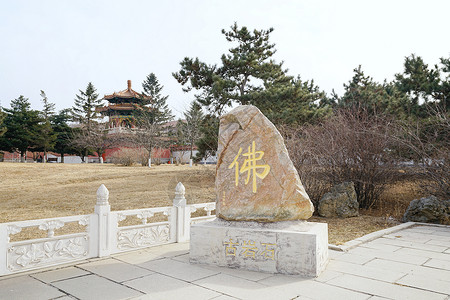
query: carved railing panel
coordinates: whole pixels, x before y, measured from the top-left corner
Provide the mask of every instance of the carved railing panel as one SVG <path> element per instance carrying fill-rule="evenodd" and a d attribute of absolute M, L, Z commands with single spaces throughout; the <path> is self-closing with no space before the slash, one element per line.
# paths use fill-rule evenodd
<path fill-rule="evenodd" d="M 117 248 L 120 250 L 129 250 L 146 247 L 159 245 L 173 242 L 170 236 L 170 228 L 169 224 L 165 224 L 157 223 L 160 225 L 146 226 L 142 226 L 133 228 L 121 229 L 118 231 L 117 240 Z"/>
<path fill-rule="evenodd" d="M 10 243 L 7 252 L 7 267 L 11 272 L 46 266 L 81 259 L 88 258 L 89 250 L 89 237 L 87 233 L 82 233 L 57 237 Z"/>
<path fill-rule="evenodd" d="M 127 251 L 147 247 L 171 243 L 176 242 L 175 237 L 176 227 L 174 223 L 174 215 L 176 211 L 174 207 L 160 207 L 156 208 L 150 208 L 113 212 L 117 214 L 117 222 L 123 221 L 129 216 L 135 216 L 142 220 L 142 225 L 121 226 L 117 223 L 116 233 L 117 231 L 117 252 Z M 152 217 L 157 213 L 161 213 L 168 217 L 166 222 L 147 223 L 148 219 Z"/>

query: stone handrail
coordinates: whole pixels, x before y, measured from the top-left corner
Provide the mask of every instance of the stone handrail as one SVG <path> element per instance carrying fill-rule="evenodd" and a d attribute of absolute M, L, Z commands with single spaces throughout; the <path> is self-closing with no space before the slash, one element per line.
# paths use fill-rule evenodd
<path fill-rule="evenodd" d="M 114 211 L 110 210 L 108 189 L 102 184 L 97 191 L 97 200 L 93 214 L 11 222 L 0 224 L 0 276 L 64 264 L 95 257 L 102 257 L 121 252 L 170 243 L 182 242 L 189 240 L 191 223 L 198 223 L 216 218 L 211 213 L 215 208 L 215 202 L 187 205 L 185 197 L 185 189 L 182 183 L 177 184 L 173 206 Z M 22 232 L 22 229 L 34 227 L 48 232 L 46 238 L 34 238 L 11 242 L 11 237 Z M 67 234 L 55 235 L 55 231 L 70 223 L 77 223 L 85 228 L 79 232 Z M 135 216 L 143 222 L 139 225 L 120 226 L 119 222 L 125 220 L 129 216 Z M 167 216 L 167 221 L 157 222 L 148 222 L 156 213 L 161 213 Z M 206 210 L 206 216 L 192 218 L 190 214 L 198 209 Z"/>

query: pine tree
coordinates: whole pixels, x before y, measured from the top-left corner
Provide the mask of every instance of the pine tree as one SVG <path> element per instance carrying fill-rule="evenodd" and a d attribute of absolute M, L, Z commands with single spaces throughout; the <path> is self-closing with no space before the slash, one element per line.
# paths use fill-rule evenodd
<path fill-rule="evenodd" d="M 0 106 L 0 137 L 5 133 L 7 129 L 5 125 L 3 124 L 4 122 L 5 116 L 6 118 L 6 112 L 5 114 Z"/>
<path fill-rule="evenodd" d="M 385 82 L 382 84 L 376 82 L 369 76 L 365 75 L 360 65 L 358 68 L 354 69 L 354 75 L 348 84 L 344 84 L 344 95 L 338 99 L 338 107 L 348 109 L 365 110 L 369 115 L 388 114 L 400 118 L 406 118 L 406 110 L 407 100 L 403 94 L 392 84 Z"/>
<path fill-rule="evenodd" d="M 427 102 L 433 98 L 434 91 L 438 90 L 440 79 L 439 69 L 436 66 L 434 69 L 430 69 L 420 56 L 413 54 L 405 58 L 403 73 L 395 74 L 396 82 L 396 86 L 403 92 L 407 94 L 410 101 L 407 108 L 408 110 L 408 115 L 419 117 L 426 117 L 426 110 L 424 110 L 421 102 Z"/>
<path fill-rule="evenodd" d="M 101 99 L 98 99 L 98 94 L 96 93 L 96 89 L 90 81 L 87 86 L 85 91 L 79 90 L 80 95 L 77 94 L 75 100 L 74 104 L 75 104 L 72 108 L 72 114 L 73 120 L 81 124 L 84 129 L 88 132 L 90 132 L 93 124 L 97 123 L 97 119 L 101 116 L 97 110 L 97 108 L 101 106 Z"/>
<path fill-rule="evenodd" d="M 43 109 L 41 113 L 41 118 L 42 116 L 43 121 L 40 125 L 40 134 L 37 140 L 37 148 L 38 150 L 42 149 L 44 153 L 43 162 L 46 163 L 47 159 L 47 151 L 54 147 L 57 136 L 54 132 L 50 120 L 54 114 L 55 104 L 48 101 L 48 98 L 43 90 L 41 90 L 41 94 L 43 105 Z"/>
<path fill-rule="evenodd" d="M 196 144 L 199 139 L 201 138 L 202 134 L 200 130 L 204 119 L 204 116 L 201 105 L 197 102 L 193 101 L 190 106 L 189 110 L 184 113 L 185 121 L 178 121 L 179 131 L 179 137 L 180 135 L 179 141 L 190 146 L 190 158 L 193 159 L 193 148 Z"/>
<path fill-rule="evenodd" d="M 10 105 L 11 109 L 4 109 L 7 114 L 4 121 L 7 130 L 0 139 L 0 149 L 12 152 L 15 151 L 19 151 L 21 155 L 21 161 L 24 162 L 26 152 L 29 148 L 37 146 L 36 139 L 39 135 L 40 128 L 40 124 L 42 121 L 39 111 L 32 110 L 28 99 L 21 95 L 19 98 L 12 100 Z"/>
<path fill-rule="evenodd" d="M 83 149 L 81 149 L 83 154 L 82 157 L 83 163 L 85 156 L 86 158 L 90 150 L 88 144 L 85 143 L 90 139 L 84 137 L 89 137 L 98 128 L 97 124 L 98 124 L 97 120 L 101 117 L 97 110 L 101 105 L 101 99 L 98 99 L 98 95 L 94 86 L 90 81 L 87 86 L 85 91 L 79 90 L 80 95 L 77 94 L 75 100 L 75 104 L 72 108 L 72 116 L 73 120 L 81 124 L 81 129 L 80 133 L 74 136 L 74 145 L 77 145 Z"/>
<path fill-rule="evenodd" d="M 181 63 L 181 71 L 172 74 L 183 87 L 183 91 L 188 92 L 194 89 L 200 91 L 196 96 L 197 101 L 208 109 L 210 113 L 221 115 L 225 108 L 235 104 L 244 105 L 251 104 L 256 106 L 274 122 L 280 124 L 302 124 L 306 122 L 312 123 L 331 112 L 329 105 L 319 105 L 319 101 L 325 98 L 325 94 L 319 91 L 318 87 L 314 85 L 313 81 L 302 81 L 299 77 L 295 78 L 287 75 L 287 70 L 283 69 L 283 63 L 277 63 L 272 58 L 276 51 L 275 44 L 269 42 L 269 38 L 274 29 L 249 31 L 246 27 L 239 28 L 235 22 L 230 31 L 221 30 L 227 41 L 237 45 L 221 56 L 221 65 L 208 65 L 197 58 L 185 58 Z"/>
<path fill-rule="evenodd" d="M 331 105 L 321 101 L 326 97 L 324 92 L 319 90 L 319 87 L 315 85 L 313 80 L 309 81 L 302 81 L 300 77 L 279 82 L 268 85 L 257 104 L 257 106 L 265 116 L 269 118 L 274 123 L 278 125 L 302 125 L 306 123 L 316 123 L 331 113 Z"/>
<path fill-rule="evenodd" d="M 72 147 L 71 142 L 73 138 L 73 132 L 72 128 L 67 124 L 72 118 L 70 115 L 70 109 L 63 109 L 57 114 L 51 116 L 50 121 L 53 131 L 56 135 L 55 144 L 53 148 L 55 152 L 61 154 L 61 163 L 64 163 L 64 153 L 76 153 L 76 150 Z"/>
<path fill-rule="evenodd" d="M 201 136 L 197 142 L 198 152 L 195 157 L 199 160 L 205 158 L 215 155 L 218 147 L 219 118 L 214 114 L 207 114 L 204 118 L 200 128 Z"/>
<path fill-rule="evenodd" d="M 230 49 L 228 53 L 222 55 L 221 60 L 222 66 L 208 65 L 197 58 L 185 58 L 181 63 L 181 70 L 173 75 L 179 83 L 186 87 L 182 89 L 187 92 L 193 89 L 198 90 L 202 93 L 196 95 L 197 101 L 211 111 L 220 115 L 224 108 L 237 104 L 253 104 L 257 105 L 260 94 L 264 89 L 264 83 L 285 76 L 286 71 L 282 69 L 282 63 L 277 63 L 271 58 L 276 51 L 273 44 L 269 43 L 269 35 L 274 29 L 249 31 L 246 27 L 239 28 L 235 22 L 230 31 L 221 30 L 228 42 L 237 43 L 236 47 Z"/>
<path fill-rule="evenodd" d="M 143 90 L 143 95 L 151 97 L 150 104 L 149 103 L 150 113 L 149 115 L 151 123 L 162 124 L 172 120 L 173 116 L 168 106 L 167 102 L 168 96 L 162 96 L 161 92 L 164 87 L 165 86 L 161 86 L 155 74 L 151 72 L 146 78 L 142 84 Z"/>
<path fill-rule="evenodd" d="M 148 151 L 148 161 L 151 165 L 151 156 L 154 148 L 166 146 L 168 139 L 162 137 L 164 129 L 163 125 L 174 118 L 166 102 L 169 97 L 161 95 L 163 87 L 159 82 L 154 73 L 150 73 L 146 78 L 142 84 L 143 90 L 143 95 L 151 98 L 147 106 L 140 107 L 132 112 L 135 119 L 138 130 L 134 131 L 130 141 L 137 146 L 142 147 Z"/>

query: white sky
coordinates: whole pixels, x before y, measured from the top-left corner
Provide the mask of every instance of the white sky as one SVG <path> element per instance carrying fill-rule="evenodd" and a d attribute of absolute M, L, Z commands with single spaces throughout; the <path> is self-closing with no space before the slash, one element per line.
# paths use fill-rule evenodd
<path fill-rule="evenodd" d="M 300 75 L 304 79 L 314 79 L 317 85 L 329 94 L 333 88 L 342 95 L 342 85 L 351 79 L 354 70 L 360 63 L 364 71 L 378 81 L 392 80 L 395 73 L 402 72 L 404 57 L 414 53 L 423 57 L 430 66 L 437 63 L 440 57 L 450 57 L 450 17 L 450 1 L 383 1 L 243 1 L 182 0 L 178 1 L 26 1 L 0 0 L 0 106 L 9 107 L 10 100 L 22 95 L 29 98 L 34 109 L 42 109 L 40 91 L 44 89 L 50 101 L 56 104 L 57 110 L 70 107 L 79 89 L 85 89 L 90 80 L 101 96 L 126 88 L 126 80 L 132 80 L 134 89 L 140 92 L 142 82 L 149 73 L 154 72 L 163 86 L 163 95 L 169 95 L 168 104 L 178 118 L 193 99 L 193 93 L 183 93 L 181 87 L 171 75 L 180 69 L 179 62 L 185 57 L 197 57 L 208 63 L 219 63 L 221 55 L 232 47 L 221 34 L 221 29 L 228 29 L 235 22 L 250 29 L 275 29 L 270 40 L 277 45 L 276 61 L 284 61 L 290 75 Z"/>

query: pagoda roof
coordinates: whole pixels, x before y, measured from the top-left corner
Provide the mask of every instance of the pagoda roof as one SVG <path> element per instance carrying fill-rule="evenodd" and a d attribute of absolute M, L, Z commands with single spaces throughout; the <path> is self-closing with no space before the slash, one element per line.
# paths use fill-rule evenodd
<path fill-rule="evenodd" d="M 129 100 L 134 100 L 141 101 L 142 99 L 146 100 L 150 100 L 151 98 L 150 96 L 146 96 L 133 90 L 131 87 L 131 80 L 127 80 L 127 89 L 107 95 L 104 96 L 104 100 L 106 100 L 110 102 L 135 102 Z"/>
<path fill-rule="evenodd" d="M 96 108 L 96 111 L 100 112 L 115 111 L 121 111 L 140 110 L 145 109 L 149 110 L 150 108 L 144 106 L 140 106 L 132 103 L 119 103 L 117 104 L 109 104 L 111 105 Z"/>

